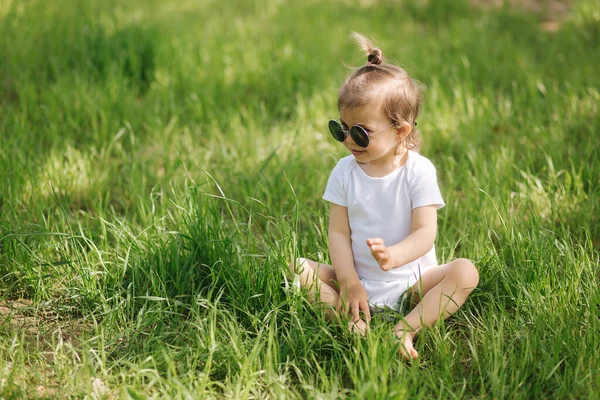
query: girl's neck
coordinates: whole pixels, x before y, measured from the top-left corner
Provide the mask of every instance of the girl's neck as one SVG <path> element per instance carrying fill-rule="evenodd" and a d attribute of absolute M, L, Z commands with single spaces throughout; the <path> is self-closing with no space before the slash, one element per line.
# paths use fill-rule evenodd
<path fill-rule="evenodd" d="M 389 153 L 377 160 L 375 160 L 365 163 L 360 164 L 361 169 L 371 177 L 383 177 L 388 175 L 405 164 L 408 157 L 408 149 L 403 146 L 401 147 L 395 148 Z"/>

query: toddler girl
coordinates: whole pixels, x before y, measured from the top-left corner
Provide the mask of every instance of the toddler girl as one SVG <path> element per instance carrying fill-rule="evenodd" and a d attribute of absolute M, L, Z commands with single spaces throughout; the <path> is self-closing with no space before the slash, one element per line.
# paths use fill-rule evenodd
<path fill-rule="evenodd" d="M 435 168 L 429 160 L 416 152 L 421 140 L 416 121 L 421 109 L 421 95 L 418 84 L 404 69 L 383 62 L 383 53 L 360 34 L 352 34 L 368 55 L 367 63 L 350 74 L 339 91 L 338 106 L 340 118 L 329 122 L 329 129 L 334 138 L 343 144 L 351 154 L 341 159 L 331 173 L 323 198 L 331 203 L 328 235 L 331 266 L 301 258 L 290 264 L 290 269 L 299 276 L 300 284 L 308 288 L 312 300 L 326 302 L 328 319 L 351 314 L 350 330 L 366 334 L 372 310 L 388 307 L 400 311 L 400 303 L 405 297 L 417 305 L 394 328 L 394 332 L 401 341 L 401 353 L 410 360 L 419 357 L 413 346 L 413 336 L 424 326 L 430 326 L 441 317 L 446 318 L 457 311 L 478 283 L 478 272 L 471 261 L 461 258 L 438 267 L 434 245 L 437 228 L 437 210 L 445 205 L 437 181 Z"/>

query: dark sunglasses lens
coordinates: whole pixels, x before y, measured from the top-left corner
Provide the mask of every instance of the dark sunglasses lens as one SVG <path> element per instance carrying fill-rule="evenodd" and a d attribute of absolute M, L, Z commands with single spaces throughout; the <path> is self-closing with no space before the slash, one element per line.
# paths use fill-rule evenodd
<path fill-rule="evenodd" d="M 353 126 L 350 131 L 351 136 L 356 145 L 357 145 L 364 148 L 368 146 L 369 142 L 369 138 L 365 130 L 362 128 L 358 126 Z"/>
<path fill-rule="evenodd" d="M 344 134 L 342 126 L 336 121 L 335 120 L 331 120 L 328 125 L 330 132 L 336 141 L 343 142 L 345 139 L 345 134 Z"/>

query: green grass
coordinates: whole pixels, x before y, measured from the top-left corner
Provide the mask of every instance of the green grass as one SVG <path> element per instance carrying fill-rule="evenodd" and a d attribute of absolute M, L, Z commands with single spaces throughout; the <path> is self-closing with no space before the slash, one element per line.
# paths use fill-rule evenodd
<path fill-rule="evenodd" d="M 509 8 L 482 11 L 458 0 L 421 2 L 371 1 L 294 2 L 276 1 L 22 1 L 0 0 L 0 367 L 0 398 L 107 398 L 589 398 L 600 392 L 600 279 L 599 275 L 600 211 L 600 73 L 600 4 L 595 0 L 577 1 L 557 32 L 540 30 L 540 16 Z M 388 58 L 401 64 L 427 87 L 424 112 L 419 121 L 424 143 L 422 153 L 434 161 L 447 205 L 439 214 L 438 257 L 441 263 L 460 256 L 473 259 L 480 271 L 480 285 L 456 316 L 424 332 L 415 342 L 422 359 L 411 366 L 401 360 L 389 333 L 392 322 L 374 321 L 372 334 L 364 340 L 326 323 L 302 294 L 285 291 L 287 262 L 300 255 L 327 262 L 327 205 L 321 198 L 329 172 L 345 152 L 327 133 L 326 122 L 336 115 L 336 90 L 351 67 L 365 62 L 349 37 L 351 30 L 373 35 Z"/>

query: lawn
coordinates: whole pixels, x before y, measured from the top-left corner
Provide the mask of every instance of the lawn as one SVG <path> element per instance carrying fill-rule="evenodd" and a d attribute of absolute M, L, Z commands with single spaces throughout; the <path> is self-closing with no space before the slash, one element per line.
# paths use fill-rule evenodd
<path fill-rule="evenodd" d="M 574 1 L 565 13 L 554 15 L 550 7 L 484 6 L 463 0 L 407 1 L 379 0 L 288 1 L 280 0 L 191 1 L 0 0 L 0 398 L 367 398 L 594 398 L 600 391 L 600 72 L 600 3 L 596 0 Z M 374 319 L 371 333 L 364 339 L 325 322 L 303 292 L 291 290 L 287 263 L 298 255 L 329 263 L 327 244 L 328 205 L 321 198 L 331 169 L 347 151 L 327 133 L 327 120 L 337 117 L 337 90 L 350 70 L 366 61 L 349 36 L 353 30 L 372 36 L 390 60 L 401 65 L 426 86 L 424 111 L 418 121 L 424 142 L 421 152 L 435 163 L 446 206 L 438 214 L 437 256 L 440 264 L 461 256 L 471 259 L 480 270 L 480 285 L 454 317 L 423 332 L 415 342 L 421 358 L 412 365 L 403 361 L 389 331 L 394 322 Z"/>

